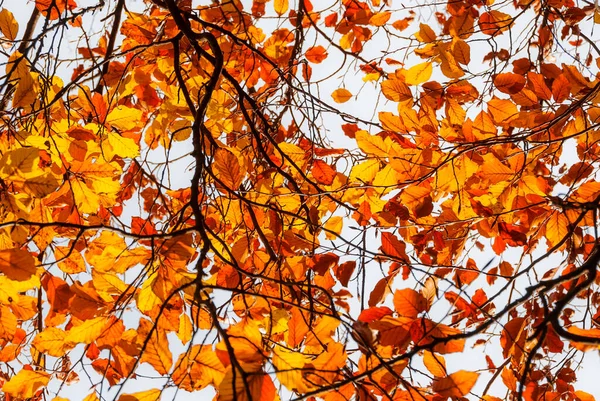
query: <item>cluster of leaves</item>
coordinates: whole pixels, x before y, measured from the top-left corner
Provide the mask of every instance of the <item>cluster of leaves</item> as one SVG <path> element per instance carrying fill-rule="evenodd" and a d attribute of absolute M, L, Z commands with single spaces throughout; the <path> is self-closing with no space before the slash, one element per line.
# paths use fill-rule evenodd
<path fill-rule="evenodd" d="M 119 0 L 84 7 L 74 0 L 36 0 L 27 24 L 18 23 L 12 3 L 0 9 L 3 74 L 0 86 L 0 381 L 4 400 L 64 400 L 79 382 L 89 391 L 85 399 L 155 400 L 211 387 L 219 400 L 270 401 L 284 399 L 431 401 L 467 398 L 471 392 L 486 401 L 505 399 L 591 401 L 593 396 L 577 388 L 576 355 L 600 347 L 599 206 L 600 50 L 590 36 L 600 16 L 594 5 L 566 0 L 463 0 L 399 9 L 381 0 L 338 0 L 325 5 L 307 0 L 226 0 L 193 7 L 190 0 L 153 0 L 141 5 Z M 478 354 L 485 365 L 458 369 L 451 357 Z M 373 120 L 351 112 L 353 102 L 376 113 Z M 63 54 L 63 41 L 77 41 L 77 54 Z M 147 390 L 125 395 L 129 382 Z M 102 27 L 96 16 L 108 12 Z"/>

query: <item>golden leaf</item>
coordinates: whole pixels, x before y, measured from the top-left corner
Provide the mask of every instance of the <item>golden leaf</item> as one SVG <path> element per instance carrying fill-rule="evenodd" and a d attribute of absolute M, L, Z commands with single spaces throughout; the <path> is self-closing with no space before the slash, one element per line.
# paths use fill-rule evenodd
<path fill-rule="evenodd" d="M 286 13 L 289 7 L 289 0 L 274 0 L 274 9 L 277 14 L 281 16 L 282 15 Z"/>
<path fill-rule="evenodd" d="M 14 376 L 2 386 L 2 391 L 8 395 L 17 399 L 31 399 L 41 387 L 45 387 L 49 382 L 50 378 L 49 374 L 44 372 L 22 369 Z"/>
<path fill-rule="evenodd" d="M 344 103 L 351 99 L 353 95 L 352 94 L 351 92 L 346 89 L 342 88 L 341 88 L 334 91 L 331 96 L 336 103 Z"/>
<path fill-rule="evenodd" d="M 425 62 L 420 64 L 416 65 L 405 71 L 405 80 L 406 84 L 411 85 L 419 85 L 429 80 L 431 76 L 433 71 L 431 62 Z"/>
<path fill-rule="evenodd" d="M 108 325 L 112 324 L 112 319 L 108 319 L 103 316 L 87 320 L 80 324 L 71 328 L 67 333 L 65 340 L 65 343 L 71 346 L 81 343 L 84 344 L 89 344 L 93 342 L 104 333 Z"/>
<path fill-rule="evenodd" d="M 462 370 L 447 376 L 449 377 L 435 379 L 432 386 L 432 390 L 444 397 L 462 397 L 468 394 L 475 384 L 479 376 L 479 373 Z"/>
<path fill-rule="evenodd" d="M 17 21 L 15 19 L 13 13 L 6 9 L 2 9 L 0 12 L 0 31 L 9 41 L 14 41 L 18 33 L 19 26 Z"/>
<path fill-rule="evenodd" d="M 445 377 L 447 373 L 446 372 L 446 366 L 444 357 L 440 355 L 437 355 L 432 352 L 428 350 L 424 350 L 424 364 L 431 374 L 436 377 Z"/>
<path fill-rule="evenodd" d="M 66 345 L 65 341 L 67 334 L 64 330 L 53 327 L 48 327 L 37 334 L 32 344 L 39 352 L 56 357 L 60 357 L 64 356 L 65 351 L 72 347 Z"/>

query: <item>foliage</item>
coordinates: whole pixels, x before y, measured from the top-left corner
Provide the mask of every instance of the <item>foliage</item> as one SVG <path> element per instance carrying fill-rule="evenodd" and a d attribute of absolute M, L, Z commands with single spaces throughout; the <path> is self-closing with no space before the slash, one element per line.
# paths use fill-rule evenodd
<path fill-rule="evenodd" d="M 191 5 L 190 0 L 110 1 L 86 4 L 79 0 L 36 0 L 28 21 L 18 19 L 20 2 L 4 2 L 0 14 L 3 73 L 1 82 L 0 163 L 0 382 L 6 400 L 66 399 L 78 388 L 86 389 L 77 399 L 155 400 L 213 388 L 218 400 L 387 400 L 504 399 L 589 401 L 594 397 L 579 388 L 577 362 L 583 353 L 600 347 L 599 232 L 600 50 L 592 39 L 600 14 L 591 2 L 568 0 L 457 0 L 406 7 L 389 1 L 229 0 Z"/>

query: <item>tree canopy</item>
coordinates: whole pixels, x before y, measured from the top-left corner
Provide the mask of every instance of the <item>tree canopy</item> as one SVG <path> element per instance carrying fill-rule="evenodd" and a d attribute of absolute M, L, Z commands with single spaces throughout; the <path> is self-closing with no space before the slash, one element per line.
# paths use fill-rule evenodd
<path fill-rule="evenodd" d="M 584 361 L 600 347 L 599 211 L 600 207 L 600 49 L 596 42 L 600 20 L 599 6 L 588 0 L 450 0 L 446 1 L 336 0 L 143 0 L 37 0 L 26 3 L 0 1 L 0 384 L 4 400 L 119 400 L 202 399 L 260 401 L 291 400 L 357 401 L 538 400 L 594 401 L 593 386 L 581 379 L 591 366 Z"/>

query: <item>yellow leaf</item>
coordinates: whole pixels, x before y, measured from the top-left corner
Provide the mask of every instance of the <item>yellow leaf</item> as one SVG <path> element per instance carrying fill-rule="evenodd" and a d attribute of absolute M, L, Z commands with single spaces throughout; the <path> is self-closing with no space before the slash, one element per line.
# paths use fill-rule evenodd
<path fill-rule="evenodd" d="M 479 373 L 462 370 L 445 377 L 446 378 L 435 379 L 432 386 L 433 391 L 444 397 L 462 397 L 468 394 L 475 384 L 478 378 Z"/>
<path fill-rule="evenodd" d="M 180 315 L 179 327 L 177 333 L 176 333 L 178 337 L 184 345 L 188 343 L 191 339 L 193 334 L 193 328 L 192 323 L 188 315 L 184 314 Z"/>
<path fill-rule="evenodd" d="M 53 327 L 48 327 L 42 331 L 38 333 L 33 341 L 32 345 L 41 353 L 56 357 L 63 357 L 66 349 L 71 347 L 65 347 L 65 341 L 67 334 L 64 330 Z"/>
<path fill-rule="evenodd" d="M 428 81 L 432 74 L 432 62 L 425 62 L 414 66 L 405 72 L 405 82 L 409 85 L 418 85 Z"/>
<path fill-rule="evenodd" d="M 45 386 L 49 383 L 50 375 L 47 373 L 38 371 L 34 371 L 22 369 L 7 382 L 3 385 L 2 390 L 3 392 L 16 399 L 28 399 L 33 397 L 40 388 Z"/>
<path fill-rule="evenodd" d="M 330 231 L 325 233 L 328 240 L 332 240 L 336 239 L 341 232 L 343 227 L 343 218 L 339 216 L 333 216 L 324 224 L 324 228 Z"/>
<path fill-rule="evenodd" d="M 397 173 L 392 166 L 388 164 L 383 169 L 379 171 L 374 179 L 372 184 L 378 188 L 389 189 L 396 186 L 399 182 Z M 373 207 L 373 205 L 370 206 Z"/>
<path fill-rule="evenodd" d="M 359 181 L 365 183 L 369 183 L 373 180 L 380 169 L 380 161 L 375 158 L 371 158 L 352 167 L 350 177 L 350 181 Z"/>
<path fill-rule="evenodd" d="M 73 197 L 77 206 L 78 211 L 82 213 L 96 213 L 99 209 L 101 200 L 100 195 L 87 186 L 85 183 L 78 179 L 75 178 L 70 180 L 72 192 Z"/>
<path fill-rule="evenodd" d="M 352 95 L 352 93 L 346 89 L 342 88 L 341 88 L 334 91 L 331 96 L 336 103 L 344 103 L 351 99 Z"/>
<path fill-rule="evenodd" d="M 122 131 L 132 130 L 134 128 L 138 127 L 142 117 L 143 112 L 137 109 L 121 105 L 114 108 L 108 115 L 106 119 L 106 124 L 110 125 Z"/>
<path fill-rule="evenodd" d="M 124 394 L 119 397 L 118 401 L 156 401 L 160 400 L 162 392 L 160 389 L 152 389 L 148 390 L 129 394 Z"/>
<path fill-rule="evenodd" d="M 18 33 L 19 26 L 17 21 L 15 20 L 14 15 L 10 11 L 6 9 L 2 9 L 0 12 L 0 31 L 9 41 L 14 41 Z"/>
<path fill-rule="evenodd" d="M 303 374 L 303 367 L 310 362 L 311 358 L 301 353 L 286 349 L 276 345 L 273 351 L 273 365 L 275 366 L 277 378 L 281 384 L 291 391 L 296 391 L 300 393 L 311 391 L 317 387 L 310 382 L 304 379 Z"/>
<path fill-rule="evenodd" d="M 289 1 L 287 0 L 274 0 L 274 9 L 277 14 L 281 16 L 287 12 L 289 5 Z"/>
<path fill-rule="evenodd" d="M 122 158 L 134 158 L 140 155 L 140 151 L 139 147 L 133 139 L 125 137 L 118 133 L 113 131 L 108 133 L 108 141 L 112 149 L 112 154 L 119 156 Z"/>
<path fill-rule="evenodd" d="M 303 167 L 306 162 L 306 153 L 303 149 L 296 145 L 287 142 L 283 142 L 278 144 L 279 150 L 285 154 L 291 161 L 299 167 Z M 287 161 L 279 152 L 275 152 L 276 156 L 281 158 L 287 162 Z"/>
<path fill-rule="evenodd" d="M 74 327 L 69 330 L 65 339 L 65 344 L 74 345 L 79 343 L 88 344 L 93 342 L 102 335 L 108 325 L 112 324 L 112 320 L 102 316 L 96 318 L 87 320 L 79 325 Z"/>
<path fill-rule="evenodd" d="M 25 147 L 5 152 L 0 160 L 0 171 L 3 175 L 10 176 L 20 174 L 22 175 L 33 172 L 37 165 L 39 158 L 39 149 L 32 147 Z"/>
<path fill-rule="evenodd" d="M 83 400 L 84 401 L 99 401 L 99 399 L 96 392 L 95 392 L 86 396 Z"/>

